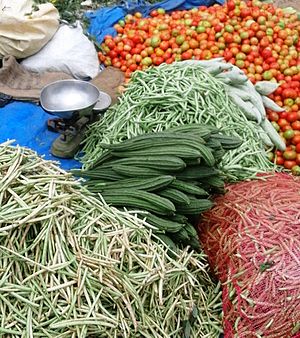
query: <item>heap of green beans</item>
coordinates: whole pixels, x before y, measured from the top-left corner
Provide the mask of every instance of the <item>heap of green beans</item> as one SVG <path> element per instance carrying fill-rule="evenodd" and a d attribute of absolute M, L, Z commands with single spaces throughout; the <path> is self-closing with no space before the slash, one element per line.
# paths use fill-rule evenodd
<path fill-rule="evenodd" d="M 219 288 L 208 275 L 206 258 L 203 253 L 183 251 L 170 255 L 168 248 L 152 234 L 136 216 L 134 212 L 122 212 L 108 206 L 104 202 L 93 197 L 74 179 L 51 162 L 43 160 L 31 151 L 5 143 L 0 146 L 0 337 L 24 337 L 74 338 L 95 337 L 140 337 L 157 338 L 183 337 L 218 337 L 220 330 L 221 297 Z"/>
<path fill-rule="evenodd" d="M 244 179 L 255 176 L 259 172 L 266 172 L 274 169 L 274 165 L 268 160 L 260 134 L 256 123 L 247 120 L 240 108 L 235 105 L 229 97 L 223 83 L 213 77 L 200 66 L 196 65 L 183 66 L 178 63 L 168 65 L 164 64 L 158 67 L 153 67 L 144 72 L 135 72 L 125 92 L 119 100 L 118 104 L 109 109 L 101 120 L 93 124 L 88 131 L 84 143 L 82 161 L 85 169 L 91 168 L 103 152 L 100 145 L 101 142 L 116 143 L 140 134 L 164 130 L 178 125 L 194 123 L 207 124 L 218 127 L 225 134 L 239 137 L 244 141 L 242 146 L 226 153 L 219 166 L 228 176 L 232 180 Z"/>

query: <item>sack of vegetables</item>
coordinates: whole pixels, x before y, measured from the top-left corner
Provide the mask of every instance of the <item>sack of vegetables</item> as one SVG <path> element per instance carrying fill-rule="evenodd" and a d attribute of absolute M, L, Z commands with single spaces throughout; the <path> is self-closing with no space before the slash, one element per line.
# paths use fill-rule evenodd
<path fill-rule="evenodd" d="M 223 294 L 224 330 L 225 338 L 240 337 L 263 337 L 268 338 L 283 337 L 288 338 L 300 333 L 300 200 L 300 180 L 286 174 L 263 175 L 256 180 L 230 185 L 226 194 L 216 198 L 214 207 L 204 214 L 199 226 L 201 241 L 202 245 L 208 256 L 210 263 L 223 285 Z"/>

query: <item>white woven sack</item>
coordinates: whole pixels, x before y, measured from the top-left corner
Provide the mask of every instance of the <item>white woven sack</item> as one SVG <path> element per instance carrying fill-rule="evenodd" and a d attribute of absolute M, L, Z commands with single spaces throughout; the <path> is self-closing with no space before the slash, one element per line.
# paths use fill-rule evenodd
<path fill-rule="evenodd" d="M 42 4 L 38 6 L 38 10 L 33 9 L 33 0 L 0 0 L 0 58 L 9 55 L 15 56 L 17 58 L 24 58 L 32 55 L 39 51 L 53 36 L 59 27 L 59 14 L 56 8 L 50 3 Z"/>

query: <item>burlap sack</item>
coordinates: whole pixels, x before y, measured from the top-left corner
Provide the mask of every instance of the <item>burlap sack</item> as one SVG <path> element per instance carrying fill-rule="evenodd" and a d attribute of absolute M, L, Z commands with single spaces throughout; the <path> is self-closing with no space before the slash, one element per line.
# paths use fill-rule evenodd
<path fill-rule="evenodd" d="M 71 79 L 72 77 L 64 73 L 58 72 L 36 73 L 27 70 L 19 64 L 13 56 L 8 56 L 3 59 L 3 66 L 0 70 L 0 92 L 5 94 L 10 95 L 16 100 L 39 101 L 40 93 L 41 89 L 48 84 L 55 81 L 67 79 Z"/>
<path fill-rule="evenodd" d="M 60 80 L 69 79 L 73 78 L 69 75 L 61 72 L 50 72 L 38 73 L 27 70 L 17 62 L 15 58 L 11 56 L 3 58 L 3 68 L 0 68 L 0 92 L 11 96 L 16 100 L 25 100 L 38 102 L 39 100 L 41 89 L 48 84 Z M 124 83 L 125 78 L 123 73 L 118 69 L 111 67 L 109 67 L 104 69 L 101 73 L 90 82 L 97 86 L 100 91 L 103 91 L 110 95 L 112 99 L 112 103 L 115 103 L 119 94 L 118 89 L 119 86 Z"/>
<path fill-rule="evenodd" d="M 94 84 L 94 85 L 98 87 L 99 90 L 105 92 L 110 95 L 112 100 L 112 104 L 116 103 L 117 99 L 120 94 L 118 90 L 118 87 L 123 84 L 124 84 L 125 80 L 125 77 L 123 72 L 116 68 L 112 67 L 107 67 L 101 72 L 90 82 Z"/>

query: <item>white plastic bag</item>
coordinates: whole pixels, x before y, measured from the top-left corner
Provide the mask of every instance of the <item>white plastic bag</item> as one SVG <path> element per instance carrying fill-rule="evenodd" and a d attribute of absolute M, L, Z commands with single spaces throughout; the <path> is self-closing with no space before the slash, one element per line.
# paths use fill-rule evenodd
<path fill-rule="evenodd" d="M 28 69 L 35 71 L 61 71 L 69 74 L 76 78 L 83 79 L 88 78 L 93 78 L 99 73 L 99 63 L 96 49 L 94 45 L 84 34 L 81 26 L 78 22 L 76 27 L 71 27 L 67 25 L 62 25 L 49 43 L 38 53 L 22 61 L 22 65 Z"/>
<path fill-rule="evenodd" d="M 33 0 L 0 0 L 0 58 L 9 55 L 15 56 L 17 58 L 24 58 L 34 54 L 40 50 L 53 36 L 59 27 L 59 14 L 56 8 L 50 3 L 42 4 L 38 6 L 38 10 L 33 10 Z"/>

